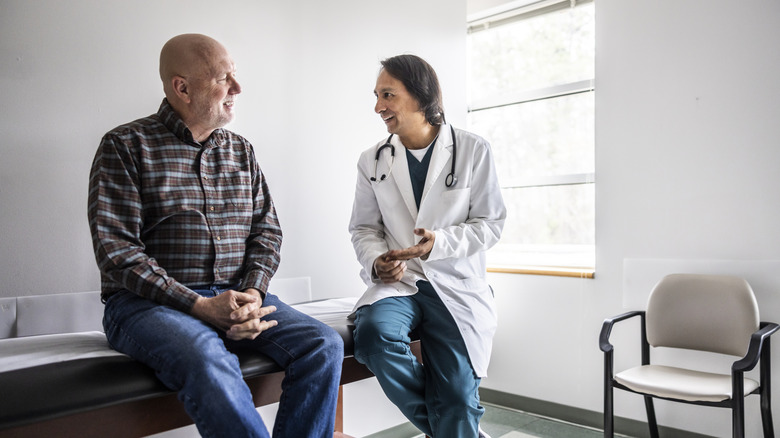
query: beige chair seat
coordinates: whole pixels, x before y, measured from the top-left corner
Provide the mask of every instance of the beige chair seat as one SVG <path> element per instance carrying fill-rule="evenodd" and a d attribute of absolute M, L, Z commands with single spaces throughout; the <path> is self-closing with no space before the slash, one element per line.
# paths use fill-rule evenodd
<path fill-rule="evenodd" d="M 699 402 L 719 402 L 732 398 L 732 383 L 730 375 L 712 373 L 659 365 L 646 365 L 629 369 L 615 375 L 615 381 L 634 391 L 660 397 Z M 744 378 L 744 394 L 750 394 L 760 386 L 758 382 L 749 378 Z"/>

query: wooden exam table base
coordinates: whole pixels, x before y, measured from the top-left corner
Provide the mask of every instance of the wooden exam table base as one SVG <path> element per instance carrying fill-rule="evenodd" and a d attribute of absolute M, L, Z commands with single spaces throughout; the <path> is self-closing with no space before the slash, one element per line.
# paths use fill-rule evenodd
<path fill-rule="evenodd" d="M 0 437 L 5 438 L 49 438 L 53 437 L 66 438 L 86 438 L 90 437 L 131 438 L 146 436 L 193 424 L 174 392 L 161 396 L 125 402 L 110 406 L 63 416 L 6 429 L 0 429 Z M 281 394 L 281 383 L 285 373 L 281 371 L 245 379 L 252 393 L 257 407 L 279 402 Z M 342 372 L 341 385 L 373 377 L 372 373 L 351 356 L 344 359 Z M 339 432 L 343 432 L 343 385 L 339 390 L 335 429 Z M 415 355 L 421 358 L 419 342 L 414 342 L 411 347 Z"/>

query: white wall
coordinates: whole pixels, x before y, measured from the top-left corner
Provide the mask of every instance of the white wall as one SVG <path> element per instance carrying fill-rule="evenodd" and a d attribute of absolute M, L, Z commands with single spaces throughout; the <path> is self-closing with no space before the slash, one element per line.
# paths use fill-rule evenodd
<path fill-rule="evenodd" d="M 401 0 L 388 9 L 377 1 L 225 1 L 218 5 L 207 1 L 112 1 L 0 0 L 0 203 L 3 212 L 0 221 L 0 297 L 91 290 L 100 288 L 85 215 L 89 167 L 102 134 L 115 126 L 155 112 L 163 95 L 157 71 L 159 49 L 170 37 L 183 32 L 199 32 L 213 36 L 229 48 L 236 62 L 244 90 L 238 101 L 237 118 L 229 127 L 253 142 L 277 204 L 285 238 L 279 277 L 311 276 L 315 297 L 357 295 L 363 290 L 347 230 L 359 152 L 386 135 L 382 122 L 373 112 L 373 89 L 380 59 L 406 52 L 422 55 L 438 70 L 445 95 L 445 108 L 456 123 L 465 118 L 465 34 L 465 2 Z"/>
<path fill-rule="evenodd" d="M 438 71 L 449 119 L 462 126 L 465 119 L 465 0 L 397 0 L 390 6 L 380 1 L 346 0 L 327 2 L 312 0 L 223 1 L 187 0 L 75 0 L 0 0 L 0 280 L 0 297 L 97 290 L 100 286 L 86 219 L 88 171 L 102 134 L 115 126 L 156 112 L 163 95 L 157 69 L 159 50 L 170 37 L 185 32 L 205 33 L 221 41 L 232 53 L 244 91 L 237 102 L 237 119 L 228 127 L 248 138 L 255 146 L 260 164 L 267 176 L 285 234 L 279 277 L 311 276 L 314 298 L 359 295 L 363 289 L 347 230 L 359 153 L 387 135 L 383 123 L 373 112 L 373 90 L 380 60 L 401 53 L 414 53 L 427 59 Z M 346 431 L 361 436 L 401 422 L 403 417 L 383 402 L 381 391 L 356 392 L 347 387 Z M 377 400 L 372 406 L 384 415 L 367 417 L 348 408 L 360 399 Z"/>
<path fill-rule="evenodd" d="M 358 294 L 361 288 L 346 228 L 351 202 L 357 154 L 385 134 L 382 124 L 372 112 L 374 80 L 379 60 L 407 50 L 428 58 L 441 75 L 449 119 L 462 126 L 465 103 L 464 40 L 465 2 L 399 0 L 392 5 L 362 0 L 319 1 L 210 2 L 0 0 L 0 267 L 1 297 L 98 289 L 98 280 L 85 219 L 88 168 L 101 135 L 115 125 L 155 112 L 162 94 L 155 71 L 160 46 L 172 35 L 192 31 L 211 34 L 231 49 L 245 87 L 232 128 L 255 143 L 262 167 L 268 175 L 286 235 L 280 276 L 310 276 L 317 297 Z M 485 387 L 600 412 L 602 358 L 596 342 L 602 319 L 621 312 L 632 297 L 623 294 L 625 262 L 636 272 L 668 265 L 746 273 L 755 287 L 765 319 L 780 320 L 776 263 L 780 258 L 780 182 L 778 137 L 780 51 L 776 50 L 780 4 L 774 0 L 687 0 L 675 1 L 597 0 L 597 272 L 594 280 L 491 274 L 501 313 L 492 363 Z M 728 411 L 658 403 L 660 424 L 718 436 L 729 436 Z M 616 414 L 644 420 L 640 399 L 621 393 L 616 397 Z M 619 356 L 635 339 L 634 333 L 616 333 L 619 366 L 633 360 Z M 748 402 L 748 436 L 759 436 L 756 401 Z M 369 434 L 368 425 L 355 423 L 348 411 L 347 432 Z"/>
<path fill-rule="evenodd" d="M 596 168 L 597 256 L 596 279 L 586 280 L 527 276 L 494 275 L 492 279 L 500 309 L 500 318 L 494 353 L 485 387 L 600 412 L 602 408 L 602 356 L 596 343 L 602 320 L 644 299 L 633 284 L 645 282 L 648 277 L 675 270 L 745 275 L 756 290 L 763 319 L 780 321 L 780 157 L 780 124 L 776 123 L 780 112 L 780 54 L 778 50 L 780 3 L 768 0 L 660 1 L 596 0 L 597 40 L 596 63 Z M 721 437 L 731 436 L 729 410 L 657 403 L 660 424 Z M 612 338 L 618 343 L 616 367 L 638 364 L 637 325 L 616 328 Z M 641 397 L 617 391 L 615 414 L 645 421 Z M 747 401 L 747 437 L 761 437 L 757 396 Z M 717 362 L 685 358 L 688 363 L 707 369 Z M 780 375 L 780 362 L 775 348 L 772 359 L 775 375 Z M 659 358 L 668 359 L 675 354 L 658 354 Z"/>
<path fill-rule="evenodd" d="M 477 19 L 473 17 L 479 16 L 481 18 L 512 9 L 535 3 L 541 0 L 467 0 L 467 16 L 468 20 Z"/>

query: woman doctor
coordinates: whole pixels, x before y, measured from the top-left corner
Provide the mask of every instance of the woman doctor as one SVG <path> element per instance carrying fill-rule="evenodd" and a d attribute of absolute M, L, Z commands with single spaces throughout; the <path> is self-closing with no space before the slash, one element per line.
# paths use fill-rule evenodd
<path fill-rule="evenodd" d="M 486 375 L 496 324 L 494 299 L 486 278 L 485 252 L 499 240 L 506 214 L 497 179 L 490 146 L 484 139 L 446 124 L 438 80 L 435 72 L 426 61 L 414 55 L 400 55 L 383 61 L 374 92 L 377 99 L 375 111 L 385 123 L 390 136 L 364 152 L 359 159 L 355 199 L 349 228 L 357 257 L 362 267 L 361 275 L 368 288 L 356 304 L 355 357 L 375 374 L 387 396 L 417 428 L 430 437 L 459 438 L 487 437 L 478 425 L 484 410 L 479 401 L 478 389 L 481 378 Z M 416 361 L 408 346 L 412 330 L 421 338 L 424 366 Z"/>

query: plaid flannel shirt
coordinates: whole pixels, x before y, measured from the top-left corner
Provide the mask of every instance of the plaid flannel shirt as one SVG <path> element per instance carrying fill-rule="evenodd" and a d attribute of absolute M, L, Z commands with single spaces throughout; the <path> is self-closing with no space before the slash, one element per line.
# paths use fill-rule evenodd
<path fill-rule="evenodd" d="M 282 234 L 266 182 L 257 162 L 251 144 L 244 138 L 224 129 L 218 129 L 202 144 L 194 141 L 192 133 L 164 99 L 157 113 L 116 128 L 103 137 L 92 166 L 89 184 L 88 215 L 96 258 L 101 274 L 102 297 L 104 301 L 113 293 L 125 289 L 160 303 L 188 312 L 198 297 L 189 287 L 219 285 L 223 286 L 238 285 L 237 289 L 256 288 L 265 293 L 270 279 L 278 268 Z"/>

